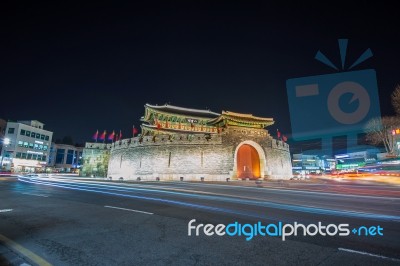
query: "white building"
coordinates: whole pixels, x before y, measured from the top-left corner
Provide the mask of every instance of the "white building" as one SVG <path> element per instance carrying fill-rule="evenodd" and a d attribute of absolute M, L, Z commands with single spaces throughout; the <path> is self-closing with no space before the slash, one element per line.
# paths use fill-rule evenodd
<path fill-rule="evenodd" d="M 3 171 L 22 172 L 44 172 L 47 165 L 53 132 L 43 129 L 44 124 L 36 120 L 29 120 L 27 121 L 8 122 L 5 132 L 3 147 L 1 154 L 1 167 Z"/>

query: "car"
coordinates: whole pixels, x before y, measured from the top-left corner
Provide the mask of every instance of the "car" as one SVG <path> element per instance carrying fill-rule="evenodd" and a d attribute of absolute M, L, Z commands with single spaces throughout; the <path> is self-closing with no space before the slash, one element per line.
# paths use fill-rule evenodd
<path fill-rule="evenodd" d="M 28 174 L 24 176 L 28 177 L 39 177 L 39 175 L 37 174 Z"/>

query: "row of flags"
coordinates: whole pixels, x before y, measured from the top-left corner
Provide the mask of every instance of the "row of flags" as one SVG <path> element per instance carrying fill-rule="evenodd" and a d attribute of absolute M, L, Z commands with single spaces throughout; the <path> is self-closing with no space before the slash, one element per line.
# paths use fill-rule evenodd
<path fill-rule="evenodd" d="M 97 130 L 95 134 L 94 134 L 92 138 L 97 142 L 98 140 L 101 141 L 105 142 L 107 140 L 112 141 L 110 142 L 118 141 L 122 139 L 122 133 L 120 129 L 119 134 L 114 132 L 114 129 L 107 137 L 107 132 L 105 129 L 99 136 L 99 130 Z M 137 133 L 138 135 L 138 130 L 137 130 L 134 125 L 132 129 L 133 136 L 134 138 Z"/>
<path fill-rule="evenodd" d="M 112 142 L 121 140 L 122 138 L 122 134 L 121 129 L 118 135 L 114 130 L 107 136 L 107 132 L 105 129 L 101 135 L 99 135 L 99 131 L 97 130 L 95 134 L 94 134 L 92 138 L 97 142 L 99 140 L 104 142 L 107 140 L 106 139 Z M 277 138 L 278 140 L 282 140 L 283 142 L 287 142 L 287 137 L 280 132 L 278 128 L 277 131 Z M 132 133 L 133 137 L 138 134 L 138 130 L 136 129 L 134 125 L 133 124 Z M 161 124 L 157 122 L 157 128 L 161 128 Z M 221 129 L 219 128 L 217 128 L 219 134 L 221 131 Z M 166 127 L 168 127 L 168 124 L 166 124 Z"/>
<path fill-rule="evenodd" d="M 287 137 L 285 135 L 281 134 L 281 133 L 277 128 L 277 139 L 279 140 L 283 140 L 281 141 L 286 142 L 287 141 Z"/>

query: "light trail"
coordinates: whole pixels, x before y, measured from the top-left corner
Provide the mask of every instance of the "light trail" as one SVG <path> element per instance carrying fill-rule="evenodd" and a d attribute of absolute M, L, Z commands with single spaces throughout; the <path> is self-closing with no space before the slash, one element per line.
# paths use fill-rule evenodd
<path fill-rule="evenodd" d="M 158 198 L 141 196 L 124 194 L 97 190 L 93 189 L 89 189 L 76 187 L 72 187 L 67 185 L 47 184 L 40 182 L 33 182 L 30 180 L 25 180 L 19 179 L 20 181 L 33 184 L 39 184 L 69 189 L 74 190 L 92 192 L 105 194 L 109 195 L 125 197 L 151 201 L 155 201 L 174 205 L 178 205 L 186 207 L 201 209 L 205 209 L 205 210 L 225 213 L 232 214 L 240 215 L 254 218 L 258 218 L 265 219 L 270 217 L 253 214 L 234 211 L 230 209 L 219 208 L 217 207 L 212 207 L 204 205 L 188 203 L 172 200 L 162 199 Z"/>
<path fill-rule="evenodd" d="M 253 213 L 248 213 L 238 212 L 231 209 L 227 209 L 192 203 L 186 203 L 174 200 L 164 199 L 152 197 L 133 195 L 111 192 L 109 191 L 124 192 L 134 191 L 136 190 L 142 192 L 152 192 L 183 196 L 189 198 L 228 202 L 231 203 L 265 207 L 283 210 L 298 212 L 318 214 L 338 216 L 354 217 L 375 220 L 386 220 L 400 222 L 400 216 L 371 213 L 342 210 L 327 209 L 311 206 L 303 206 L 269 202 L 262 202 L 253 200 L 237 199 L 231 197 L 221 196 L 200 195 L 187 193 L 149 189 L 135 188 L 124 188 L 113 186 L 104 187 L 106 186 L 104 185 L 99 186 L 94 184 L 89 185 L 85 184 L 65 184 L 60 181 L 61 185 L 48 182 L 40 181 L 36 179 L 27 181 L 23 179 L 18 179 L 24 182 L 35 184 L 39 184 L 65 188 L 101 193 L 125 197 L 136 198 L 146 200 L 158 201 L 166 203 L 190 207 L 237 214 L 254 217 L 255 216 L 259 218 L 264 217 Z M 100 189 L 103 189 L 107 191 L 98 190 Z"/>
<path fill-rule="evenodd" d="M 21 193 L 21 194 L 34 196 L 47 197 L 49 196 L 47 195 L 40 194 L 28 193 Z"/>
<path fill-rule="evenodd" d="M 289 189 L 283 189 L 274 187 L 264 186 L 264 187 L 275 191 L 282 192 L 286 192 L 290 191 L 290 193 L 300 194 L 321 195 L 325 196 L 326 195 L 336 197 L 365 198 L 376 199 L 383 200 L 381 199 L 390 200 L 400 200 L 400 197 L 388 197 L 382 196 L 362 195 L 346 194 L 340 193 L 336 193 L 321 191 L 304 190 L 288 188 Z M 148 191 L 148 187 L 156 189 L 158 191 L 161 189 L 180 191 L 183 191 L 193 193 L 205 193 L 216 194 L 209 192 L 205 192 L 197 190 L 194 191 L 185 189 L 175 188 L 177 185 L 181 187 L 187 184 L 174 183 L 174 187 L 170 186 L 155 186 L 139 184 L 124 184 L 122 183 L 117 186 L 121 188 L 121 185 L 131 187 L 145 187 Z M 231 190 L 233 186 L 229 185 L 215 184 L 216 185 L 206 184 L 200 184 L 190 183 L 190 186 L 204 187 L 217 188 L 223 187 L 227 190 Z M 63 180 L 62 182 L 74 184 L 79 184 L 83 183 L 96 184 L 100 186 L 114 186 L 110 184 L 105 184 L 102 182 L 97 181 L 93 181 L 79 180 L 79 182 L 68 182 Z M 260 191 L 260 188 L 254 187 L 244 187 L 236 186 L 233 188 L 240 190 L 248 191 L 249 189 L 252 190 Z M 234 197 L 234 195 L 224 194 L 218 194 L 221 195 L 225 195 L 229 196 Z M 341 185 L 335 185 L 338 186 L 343 186 Z"/>

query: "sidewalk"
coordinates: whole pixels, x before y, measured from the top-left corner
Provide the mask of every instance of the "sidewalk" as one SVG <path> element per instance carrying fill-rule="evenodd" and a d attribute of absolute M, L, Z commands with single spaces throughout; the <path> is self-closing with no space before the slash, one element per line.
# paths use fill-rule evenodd
<path fill-rule="evenodd" d="M 29 262 L 22 256 L 6 246 L 1 243 L 0 244 L 0 265 L 11 266 L 25 266 L 36 265 Z"/>

